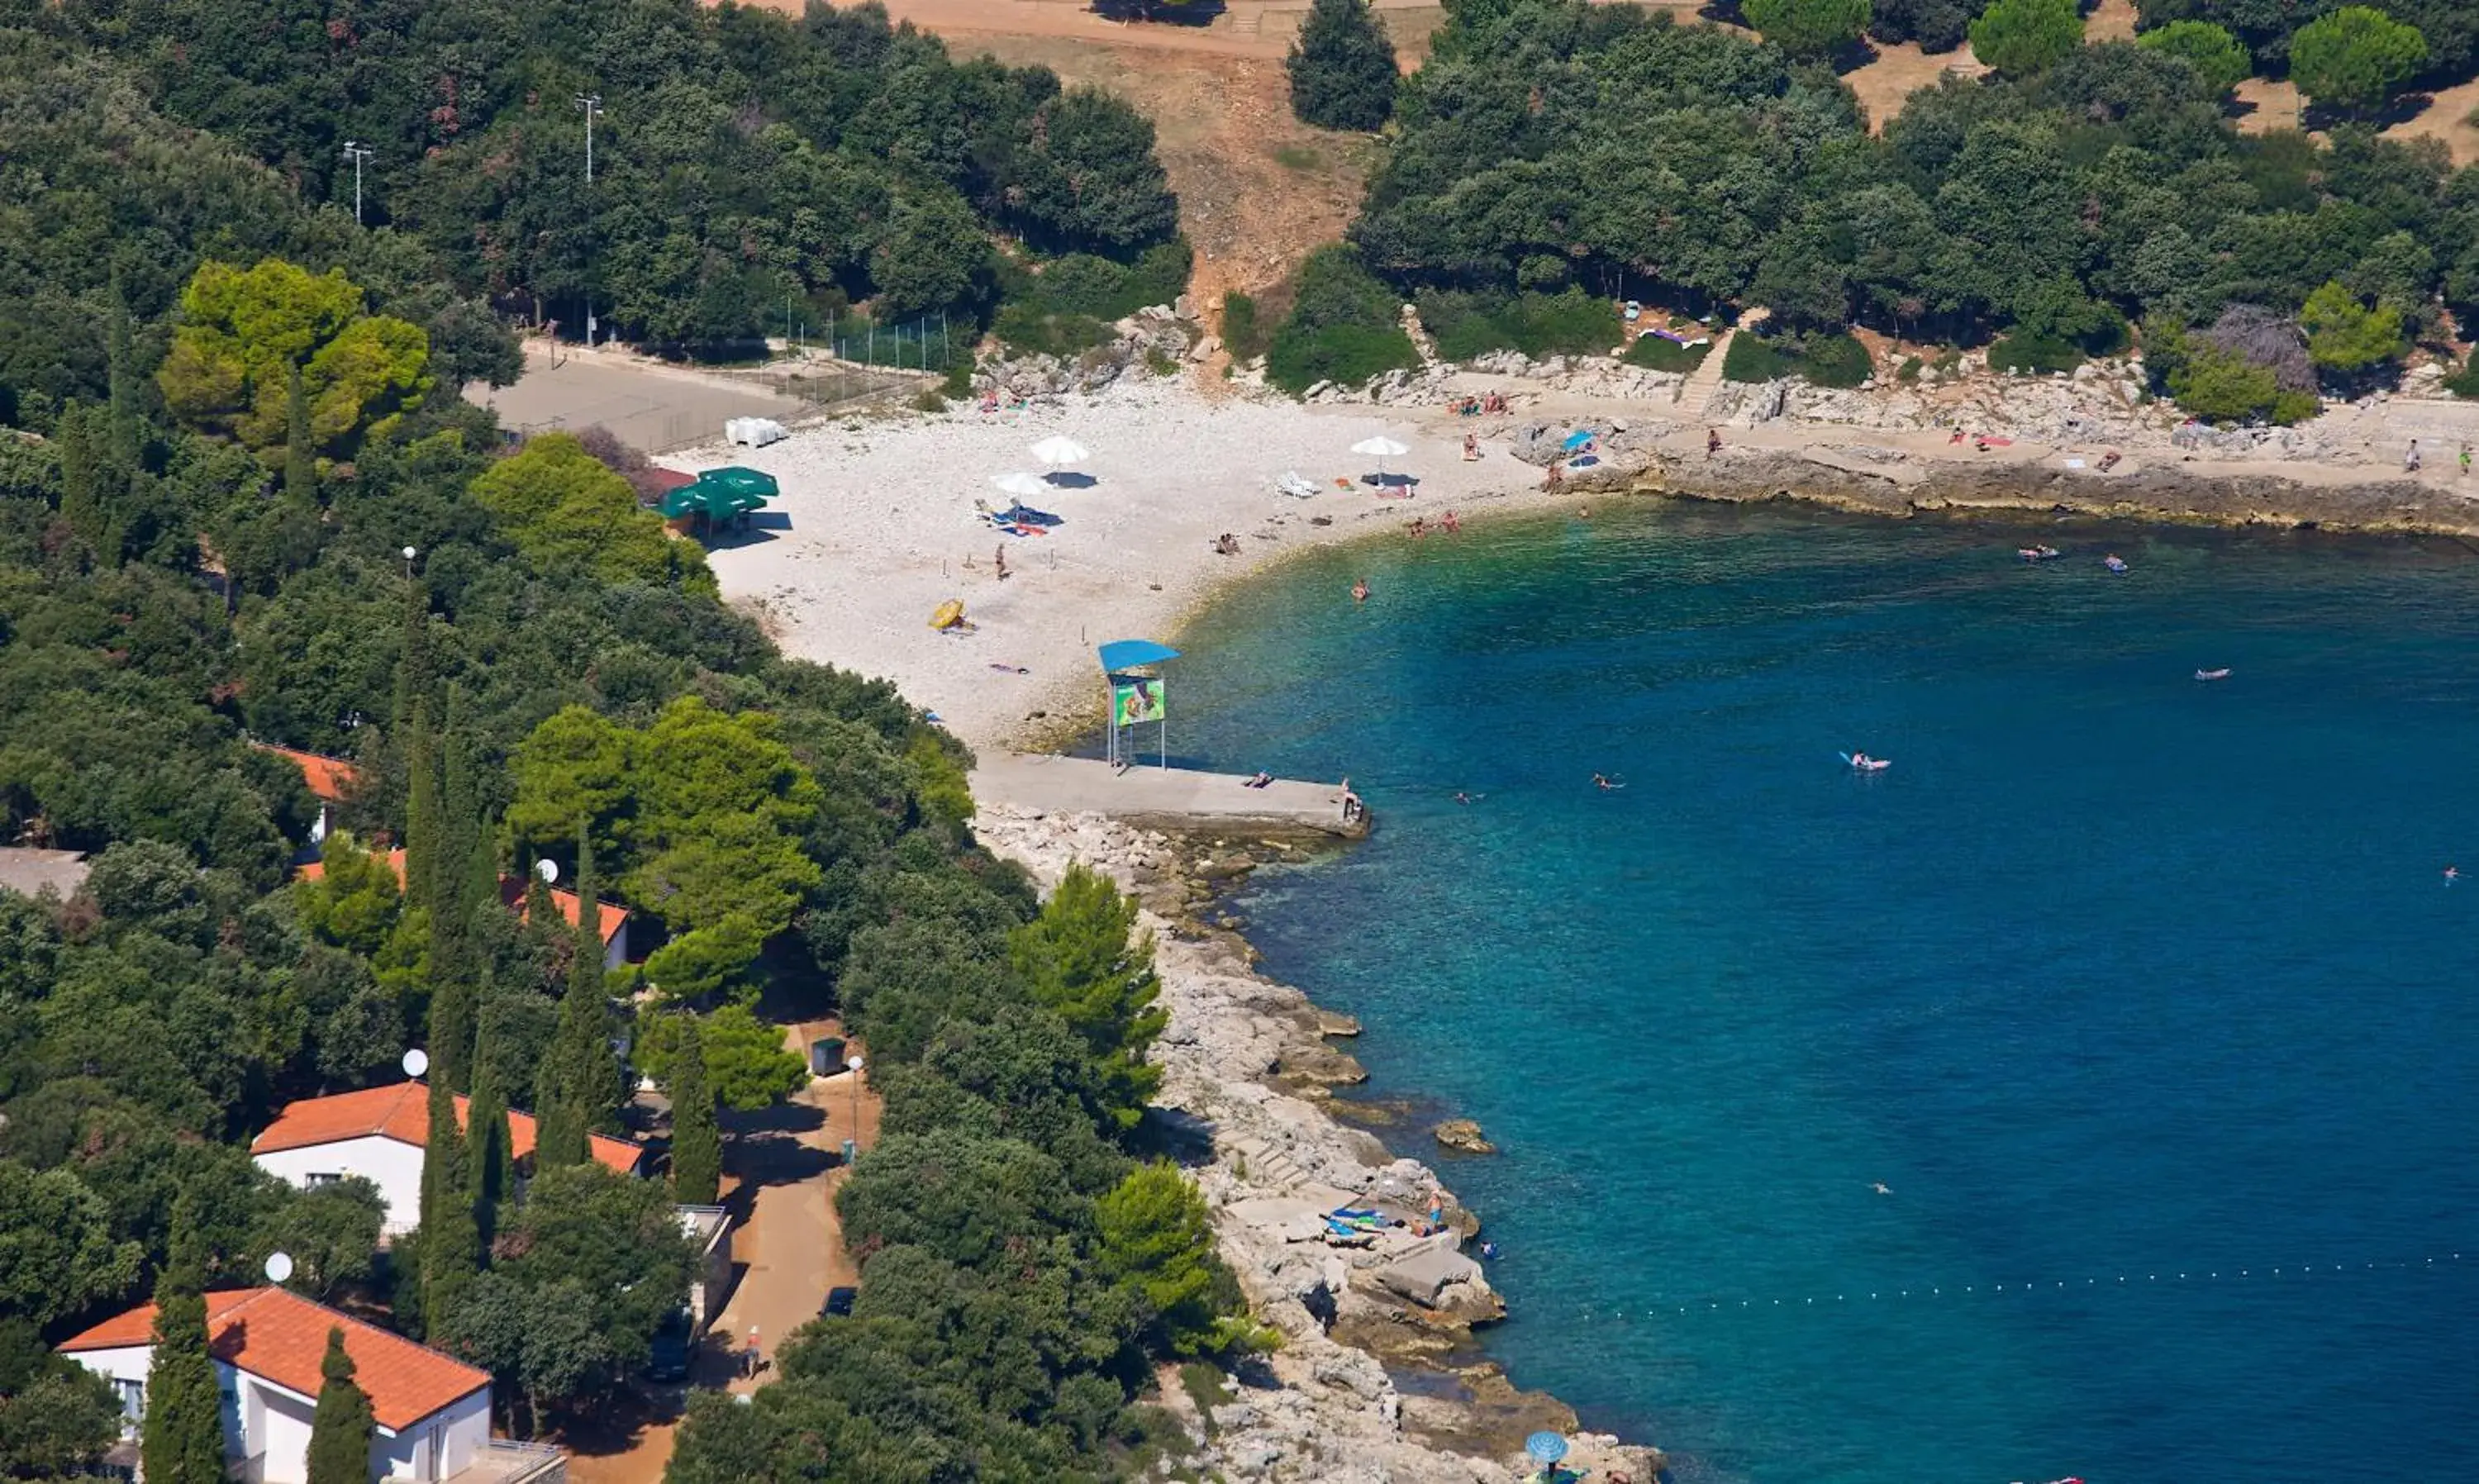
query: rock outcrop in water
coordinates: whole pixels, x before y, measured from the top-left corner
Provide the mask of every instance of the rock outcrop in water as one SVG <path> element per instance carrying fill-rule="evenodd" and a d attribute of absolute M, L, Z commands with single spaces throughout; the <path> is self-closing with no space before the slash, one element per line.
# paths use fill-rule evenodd
<path fill-rule="evenodd" d="M 1519 1391 L 1472 1346 L 1472 1327 L 1503 1317 L 1503 1303 L 1461 1245 L 1479 1224 L 1419 1162 L 1393 1158 L 1372 1135 L 1339 1124 L 1322 1106 L 1326 1084 L 1357 1079 L 1358 1063 L 1324 1043 L 1333 1021 L 1296 989 L 1256 975 L 1246 944 L 1195 919 L 1211 889 L 1183 871 L 1196 851 L 1094 814 L 1054 815 L 989 806 L 974 822 L 984 844 L 1053 885 L 1074 860 L 1105 873 L 1144 904 L 1139 924 L 1154 934 L 1167 1028 L 1155 1052 L 1166 1074 L 1158 1103 L 1174 1131 L 1192 1142 L 1198 1185 L 1214 1212 L 1219 1245 L 1261 1320 L 1282 1331 L 1283 1346 L 1254 1363 L 1235 1396 L 1192 1417 L 1203 1470 L 1226 1479 L 1327 1484 L 1513 1484 L 1523 1476 L 1522 1437 L 1543 1427 L 1567 1433 L 1574 1446 L 1565 1466 L 1646 1483 L 1663 1466 L 1658 1451 L 1575 1431 L 1574 1414 L 1552 1396 Z M 1379 1213 L 1363 1238 L 1332 1235 L 1324 1216 L 1338 1206 Z M 1219 842 L 1204 858 L 1228 862 L 1230 848 Z M 1444 1229 L 1423 1232 L 1435 1209 Z"/>

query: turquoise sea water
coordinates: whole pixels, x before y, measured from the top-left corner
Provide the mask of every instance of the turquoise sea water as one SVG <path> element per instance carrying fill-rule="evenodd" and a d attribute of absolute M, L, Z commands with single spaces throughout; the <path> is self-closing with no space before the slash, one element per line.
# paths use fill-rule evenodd
<path fill-rule="evenodd" d="M 1365 1019 L 1370 1095 L 1478 1117 L 1505 1153 L 1446 1167 L 1506 1252 L 1493 1271 L 1516 1316 L 1489 1338 L 1520 1384 L 1553 1390 L 1593 1422 L 1663 1443 L 1681 1479 L 1874 1484 L 2451 1478 L 2479 1471 L 2479 558 L 2461 546 L 2115 528 L 1854 522 L 1789 511 L 1674 507 L 1529 521 L 1307 560 L 1203 615 L 1171 679 L 1176 760 L 1351 780 L 1380 814 L 1377 836 L 1332 862 L 1262 878 L 1241 900 L 1271 972 Z M 2065 547 L 2070 559 L 2030 570 L 2009 553 L 2029 538 Z M 1854 748 L 1895 759 L 1884 775 L 1855 779 L 1835 755 Z"/>

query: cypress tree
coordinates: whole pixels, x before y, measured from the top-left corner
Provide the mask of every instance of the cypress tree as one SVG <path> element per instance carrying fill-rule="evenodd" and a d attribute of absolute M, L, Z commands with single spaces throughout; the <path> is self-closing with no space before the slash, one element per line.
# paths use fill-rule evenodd
<path fill-rule="evenodd" d="M 109 562 L 117 555 L 104 550 L 108 521 L 100 464 L 102 455 L 86 406 L 79 404 L 65 408 L 58 421 L 56 432 L 64 486 L 58 514 L 88 546 Z"/>
<path fill-rule="evenodd" d="M 422 1317 L 426 1334 L 434 1338 L 447 1333 L 459 1299 L 478 1271 L 478 1241 L 464 1157 L 464 1141 L 458 1130 L 452 1092 L 435 1080 L 428 1087 L 428 1117 L 422 1190 L 420 1250 Z"/>
<path fill-rule="evenodd" d="M 287 437 L 284 471 L 285 494 L 296 505 L 304 507 L 315 505 L 317 498 L 315 463 L 307 400 L 300 367 L 291 367 L 288 386 Z"/>
<path fill-rule="evenodd" d="M 432 729 L 428 699 L 418 694 L 413 701 L 412 720 L 404 734 L 407 777 L 405 901 L 408 908 L 436 911 L 435 889 L 437 884 L 442 811 L 437 736 Z"/>
<path fill-rule="evenodd" d="M 110 441 L 112 456 L 125 468 L 135 470 L 140 463 L 141 435 L 131 317 L 120 273 L 115 269 L 111 279 L 111 305 L 108 345 Z"/>
<path fill-rule="evenodd" d="M 153 1341 L 141 1442 L 142 1472 L 154 1484 L 224 1484 L 225 1463 L 220 1398 L 209 1344 L 204 1289 L 207 1266 L 204 1240 L 198 1228 L 194 1197 L 185 1190 L 174 1204 L 168 1263 L 158 1283 Z"/>
<path fill-rule="evenodd" d="M 471 739 L 453 728 L 440 739 L 445 777 L 438 810 L 438 845 L 425 853 L 424 866 L 435 874 L 429 889 L 429 971 L 433 996 L 430 1034 L 431 1077 L 458 1093 L 470 1090 L 482 966 L 480 948 L 474 937 L 476 915 L 496 894 L 496 855 L 480 797 Z M 450 712 L 460 709 L 460 697 L 451 690 Z"/>
<path fill-rule="evenodd" d="M 1367 0 L 1315 0 L 1287 60 L 1293 112 L 1299 119 L 1316 127 L 1366 131 L 1380 128 L 1391 115 L 1400 79 L 1393 49 L 1384 25 Z"/>
<path fill-rule="evenodd" d="M 318 1394 L 307 1456 L 307 1484 L 369 1484 L 374 1418 L 371 1400 L 355 1381 L 356 1367 L 345 1347 L 343 1329 L 332 1326 L 321 1365 L 322 1385 Z"/>
<path fill-rule="evenodd" d="M 538 1082 L 540 1123 L 536 1153 L 538 1168 L 585 1163 L 591 1153 L 587 1135 L 605 1115 L 617 1083 L 609 1046 L 599 911 L 590 832 L 580 830 L 577 887 L 581 905 L 567 987 L 551 1052 L 544 1069 L 548 1085 Z"/>
<path fill-rule="evenodd" d="M 506 1101 L 493 1058 L 487 1014 L 476 1038 L 466 1140 L 467 1175 L 477 1250 L 487 1254 L 496 1236 L 498 1213 L 502 1202 L 513 1192 L 515 1177 Z"/>
<path fill-rule="evenodd" d="M 670 1087 L 673 1119 L 672 1172 L 675 1201 L 684 1204 L 711 1205 L 719 1195 L 721 1146 L 715 1098 L 707 1078 L 699 1018 L 683 1011 Z"/>

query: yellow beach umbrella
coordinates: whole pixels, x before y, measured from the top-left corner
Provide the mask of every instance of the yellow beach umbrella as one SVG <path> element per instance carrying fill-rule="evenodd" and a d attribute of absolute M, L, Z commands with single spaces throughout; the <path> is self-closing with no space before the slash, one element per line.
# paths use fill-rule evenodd
<path fill-rule="evenodd" d="M 935 609 L 929 622 L 933 629 L 943 630 L 956 627 L 963 622 L 964 606 L 962 601 L 950 599 Z"/>

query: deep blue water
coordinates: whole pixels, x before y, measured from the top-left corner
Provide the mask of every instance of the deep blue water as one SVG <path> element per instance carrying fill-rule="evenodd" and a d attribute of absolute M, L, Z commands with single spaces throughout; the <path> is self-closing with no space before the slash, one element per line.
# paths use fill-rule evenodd
<path fill-rule="evenodd" d="M 1261 878 L 1242 902 L 1271 972 L 1365 1019 L 1370 1095 L 1477 1116 L 1505 1153 L 1446 1167 L 1507 1253 L 1494 1272 L 1516 1316 L 1489 1338 L 1520 1384 L 1553 1390 L 1595 1422 L 1664 1444 L 1683 1479 L 1871 1484 L 2466 1478 L 2479 1469 L 2479 557 L 2456 544 L 1849 520 L 1785 511 L 1671 507 L 1512 523 L 1444 539 L 1316 555 L 1214 606 L 1189 629 L 1171 682 L 1175 756 L 1354 782 L 1380 816 L 1374 839 L 1323 865 Z M 2052 540 L 2070 559 L 2032 570 L 2010 558 L 2019 539 Z M 1854 748 L 1895 759 L 1882 776 L 1854 779 L 1835 754 Z"/>

